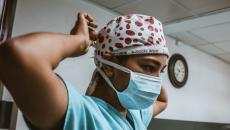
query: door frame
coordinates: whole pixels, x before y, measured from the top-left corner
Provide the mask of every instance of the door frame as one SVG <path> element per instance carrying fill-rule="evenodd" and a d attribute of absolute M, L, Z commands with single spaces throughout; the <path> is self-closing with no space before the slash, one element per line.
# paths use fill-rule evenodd
<path fill-rule="evenodd" d="M 16 9 L 17 0 L 3 0 L 3 2 L 2 11 L 1 9 L 2 13 L 0 15 L 0 44 L 8 39 L 10 39 L 12 35 L 13 26 L 14 20 Z M 11 130 L 15 130 L 16 128 L 17 117 L 18 111 L 16 104 L 13 101 L 12 103 L 12 109 L 8 111 L 12 112 L 11 113 L 10 124 L 8 129 Z M 2 101 L 3 97 L 4 87 L 0 80 L 0 101 Z"/>

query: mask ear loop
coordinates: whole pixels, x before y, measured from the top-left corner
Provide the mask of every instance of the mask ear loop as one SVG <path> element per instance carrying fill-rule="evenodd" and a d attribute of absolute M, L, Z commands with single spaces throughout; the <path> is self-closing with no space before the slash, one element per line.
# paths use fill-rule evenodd
<path fill-rule="evenodd" d="M 111 66 L 124 72 L 131 74 L 133 73 L 133 71 L 129 69 L 118 64 L 116 64 L 107 60 L 105 60 L 102 58 L 98 56 L 95 56 L 95 60 L 99 65 L 100 63 L 99 67 L 101 67 L 103 62 L 105 64 Z M 152 78 L 152 79 L 156 79 L 154 80 L 162 82 L 162 78 L 161 77 L 157 77 L 148 75 L 142 73 L 134 72 L 137 74 Z"/>
<path fill-rule="evenodd" d="M 132 71 L 127 68 L 122 66 L 118 64 L 116 64 L 107 60 L 105 60 L 102 58 L 98 56 L 95 56 L 95 60 L 98 60 L 96 61 L 97 63 L 100 62 L 99 64 L 100 64 L 100 68 L 102 64 L 101 63 L 104 63 L 105 64 L 113 67 L 127 73 L 131 73 Z"/>
<path fill-rule="evenodd" d="M 102 66 L 102 63 L 106 64 L 118 69 L 128 73 L 131 73 L 131 70 L 128 69 L 112 62 L 105 60 L 102 58 L 98 56 L 95 56 L 94 60 L 96 65 L 97 70 L 106 81 L 109 85 L 111 87 L 118 93 L 120 92 L 116 90 L 114 86 L 110 80 L 106 75 L 101 69 L 100 67 Z"/>

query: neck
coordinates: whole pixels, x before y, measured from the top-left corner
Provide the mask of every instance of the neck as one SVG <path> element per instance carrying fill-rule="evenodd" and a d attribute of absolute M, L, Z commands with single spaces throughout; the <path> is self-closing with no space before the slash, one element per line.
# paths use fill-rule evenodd
<path fill-rule="evenodd" d="M 108 103 L 112 106 L 124 117 L 126 117 L 127 111 L 127 109 L 123 107 L 120 103 L 116 93 L 105 81 L 105 80 L 101 79 L 103 78 L 101 77 L 98 83 L 95 87 L 95 89 L 90 96 L 93 96 L 101 99 Z"/>

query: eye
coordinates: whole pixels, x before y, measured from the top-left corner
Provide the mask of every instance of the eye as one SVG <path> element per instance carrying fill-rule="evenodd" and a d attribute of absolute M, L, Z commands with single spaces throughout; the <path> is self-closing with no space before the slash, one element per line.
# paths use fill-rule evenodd
<path fill-rule="evenodd" d="M 156 70 L 154 66 L 148 65 L 143 65 L 142 67 L 145 72 L 149 72 L 150 73 L 155 71 Z"/>

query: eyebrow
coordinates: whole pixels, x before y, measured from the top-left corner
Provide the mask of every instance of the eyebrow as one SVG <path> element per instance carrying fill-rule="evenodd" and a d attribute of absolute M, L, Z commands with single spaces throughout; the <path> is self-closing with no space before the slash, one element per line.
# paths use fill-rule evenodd
<path fill-rule="evenodd" d="M 146 58 L 142 58 L 141 61 L 150 61 L 155 64 L 159 66 L 161 66 L 161 62 L 158 61 L 154 59 L 145 57 Z"/>

